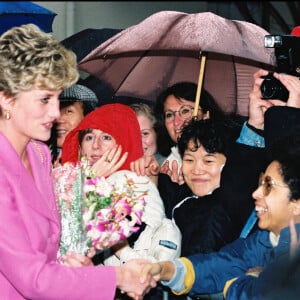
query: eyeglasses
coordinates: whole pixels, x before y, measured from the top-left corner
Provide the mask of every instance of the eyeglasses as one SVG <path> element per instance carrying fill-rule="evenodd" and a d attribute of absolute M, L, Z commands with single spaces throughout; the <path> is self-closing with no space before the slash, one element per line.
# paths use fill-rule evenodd
<path fill-rule="evenodd" d="M 264 196 L 268 196 L 270 193 L 274 185 L 275 186 L 289 188 L 289 186 L 287 185 L 282 185 L 278 184 L 269 176 L 265 176 L 264 173 L 261 173 L 259 179 L 259 186 L 262 186 L 263 190 L 262 188 L 263 194 Z"/>
<path fill-rule="evenodd" d="M 190 106 L 188 106 L 184 105 L 183 107 L 182 105 L 178 111 L 167 110 L 164 114 L 164 119 L 168 122 L 174 121 L 176 113 L 178 113 L 181 118 L 187 120 L 185 119 L 189 119 L 192 117 L 194 109 L 194 107 Z M 201 110 L 201 108 L 198 108 L 198 110 Z"/>

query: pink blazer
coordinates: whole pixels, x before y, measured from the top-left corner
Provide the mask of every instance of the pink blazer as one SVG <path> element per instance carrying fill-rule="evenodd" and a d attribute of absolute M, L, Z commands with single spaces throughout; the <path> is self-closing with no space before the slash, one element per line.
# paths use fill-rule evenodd
<path fill-rule="evenodd" d="M 34 179 L 28 173 L 14 149 L 6 138 L 0 132 L 0 272 L 0 300 L 32 299 L 79 300 L 86 299 L 90 300 L 95 299 L 109 300 L 114 298 L 116 283 L 116 275 L 113 268 L 100 266 L 77 268 L 73 268 L 62 265 L 56 261 L 60 232 L 60 222 L 54 196 L 51 174 L 51 162 L 50 153 L 46 145 L 40 142 L 30 142 L 27 147 L 27 152 L 32 168 Z"/>

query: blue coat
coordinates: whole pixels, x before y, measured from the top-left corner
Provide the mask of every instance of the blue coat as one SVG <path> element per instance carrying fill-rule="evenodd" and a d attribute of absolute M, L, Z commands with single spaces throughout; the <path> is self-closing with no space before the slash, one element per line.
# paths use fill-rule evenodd
<path fill-rule="evenodd" d="M 195 282 L 189 294 L 191 295 L 204 294 L 208 294 L 222 292 L 225 284 L 228 280 L 239 277 L 230 287 L 227 292 L 227 299 L 237 299 L 241 300 L 250 299 L 254 299 L 254 295 L 259 295 L 265 292 L 264 287 L 265 284 L 263 280 L 259 280 L 255 277 L 245 275 L 248 269 L 260 266 L 264 268 L 269 265 L 274 261 L 280 259 L 281 256 L 289 254 L 290 246 L 290 232 L 288 227 L 281 231 L 278 247 L 273 247 L 269 238 L 269 231 L 258 230 L 251 235 L 247 239 L 240 238 L 233 242 L 225 246 L 217 252 L 206 254 L 197 254 L 187 257 L 191 261 L 194 267 L 195 273 Z M 297 232 L 300 233 L 300 224 L 296 224 Z"/>

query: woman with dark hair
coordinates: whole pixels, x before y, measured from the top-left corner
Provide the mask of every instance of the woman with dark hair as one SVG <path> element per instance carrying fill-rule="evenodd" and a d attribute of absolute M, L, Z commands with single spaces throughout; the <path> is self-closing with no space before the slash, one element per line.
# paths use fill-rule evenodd
<path fill-rule="evenodd" d="M 260 70 L 253 75 L 254 83 L 253 88 L 250 94 L 250 114 L 248 122 L 243 126 L 242 132 L 246 131 L 246 135 L 241 135 L 237 143 L 231 144 L 221 176 L 220 187 L 216 188 L 210 195 L 220 196 L 227 213 L 235 224 L 235 230 L 238 225 L 237 220 L 243 214 L 244 202 L 251 206 L 251 199 L 249 199 L 249 187 L 252 186 L 252 192 L 256 187 L 254 179 L 258 177 L 259 171 L 269 164 L 265 176 L 261 177 L 260 184 L 263 188 L 258 188 L 253 196 L 257 201 L 254 206 L 257 213 L 259 228 L 272 230 L 278 238 L 268 240 L 268 234 L 264 242 L 260 242 L 256 250 L 267 245 L 267 251 L 271 251 L 278 241 L 279 229 L 283 229 L 282 236 L 289 242 L 287 230 L 282 228 L 289 225 L 289 218 L 294 214 L 296 224 L 300 214 L 297 210 L 299 195 L 299 155 L 300 139 L 293 136 L 299 135 L 300 113 L 300 83 L 297 77 L 285 74 L 274 73 L 274 76 L 284 84 L 289 91 L 289 100 L 285 103 L 277 99 L 266 100 L 262 98 L 260 88 L 263 78 L 268 72 L 264 70 Z M 247 269 L 268 264 L 270 257 L 274 258 L 274 254 L 269 255 L 264 252 L 260 258 L 266 258 L 262 265 L 253 263 L 252 259 L 257 253 L 246 254 L 246 248 L 250 247 L 250 237 L 261 235 L 255 231 L 248 238 L 244 237 L 231 244 L 224 246 L 220 252 L 220 257 L 228 258 L 228 262 L 237 260 L 250 265 L 242 267 L 231 265 L 228 270 L 223 268 L 224 264 L 218 264 L 218 252 L 210 254 L 191 254 L 191 258 L 200 256 L 216 262 L 212 269 L 208 269 L 197 262 L 196 267 L 196 281 L 190 292 L 195 294 L 204 293 L 217 293 L 222 291 L 225 281 L 222 282 L 223 275 L 228 276 L 227 280 L 237 276 L 242 276 L 247 272 L 245 280 L 251 279 L 253 283 L 261 284 L 259 288 L 264 288 L 266 293 L 273 287 L 271 279 L 268 286 L 265 280 L 258 281 L 248 276 L 262 270 L 258 268 L 254 271 Z M 238 280 L 228 291 L 227 297 L 234 299 L 246 299 L 249 292 L 249 299 L 255 299 L 256 291 L 255 284 L 244 290 L 244 283 Z M 185 127 L 178 143 L 181 154 L 185 156 L 189 139 L 194 142 L 196 141 L 190 133 L 194 125 L 190 124 Z M 204 180 L 197 180 L 198 175 L 208 179 L 203 166 L 202 172 L 190 173 L 195 177 L 184 176 L 186 182 L 205 187 Z M 178 193 L 175 183 L 168 191 L 173 193 L 172 198 L 175 206 Z M 284 191 L 282 205 L 287 207 L 280 206 L 281 199 L 275 199 L 279 196 L 279 192 L 288 184 L 289 192 Z M 183 175 L 188 174 L 185 165 L 190 166 L 191 160 L 188 155 L 187 162 L 183 157 Z M 274 253 L 285 249 L 287 243 L 283 241 L 282 246 L 274 248 Z M 188 225 L 197 228 L 196 220 L 201 223 L 201 218 L 195 219 Z M 231 246 L 240 244 L 246 247 L 239 250 Z M 223 252 L 229 250 L 236 258 L 230 257 Z M 193 273 L 189 265 L 186 270 L 189 275 Z M 191 219 L 189 213 L 185 212 L 186 220 Z M 271 202 L 275 201 L 279 204 L 277 209 Z M 251 153 L 252 149 L 258 151 L 256 157 L 255 152 Z M 245 292 L 239 295 L 233 293 L 240 293 L 241 289 Z M 178 223 L 180 230 L 185 229 Z M 281 222 L 276 226 L 272 222 Z M 201 151 L 196 147 L 192 147 L 198 150 L 194 153 Z M 232 147 L 236 149 L 240 151 L 232 151 Z M 215 273 L 220 269 L 223 273 Z M 183 230 L 183 244 L 185 239 Z M 189 210 L 192 215 L 194 210 Z M 271 269 L 268 274 L 273 274 Z M 293 206 L 294 212 L 290 212 Z M 199 245 L 203 241 L 199 240 Z M 198 189 L 198 193 L 202 191 Z"/>
<path fill-rule="evenodd" d="M 251 195 L 256 185 L 256 179 L 259 173 L 265 168 L 268 161 L 267 153 L 264 147 L 265 142 L 267 146 L 272 142 L 281 136 L 286 136 L 299 131 L 299 123 L 298 118 L 299 112 L 299 96 L 300 84 L 298 78 L 294 76 L 274 74 L 290 90 L 289 99 L 286 103 L 275 99 L 269 100 L 262 100 L 260 87 L 263 80 L 262 76 L 266 75 L 267 71 L 260 70 L 254 74 L 254 82 L 253 89 L 250 95 L 249 109 L 250 113 L 248 122 L 243 125 L 242 132 L 248 133 L 239 137 L 238 141 L 232 140 L 228 131 L 231 131 L 230 127 L 225 126 L 227 130 L 218 134 L 225 134 L 229 147 L 226 157 L 227 159 L 221 176 L 220 187 L 212 193 L 219 196 L 227 213 L 235 223 L 235 238 L 238 238 L 238 232 L 242 230 L 249 215 L 254 208 Z M 166 210 L 167 217 L 173 217 L 172 209 L 187 196 L 192 196 L 194 193 L 189 192 L 190 186 L 186 183 L 181 185 L 171 182 L 172 180 L 164 174 L 159 175 L 158 185 Z M 184 241 L 184 231 L 188 231 L 187 226 L 182 226 L 182 233 Z M 178 141 L 178 145 L 183 142 L 185 137 L 181 135 L 183 139 Z M 206 138 L 213 140 L 214 137 L 207 135 Z M 200 142 L 206 136 L 201 136 Z M 244 136 L 251 137 L 245 140 Z M 197 225 L 191 224 L 192 227 Z M 258 134 L 265 135 L 263 137 Z"/>
<path fill-rule="evenodd" d="M 168 169 L 173 169 L 172 162 L 175 160 L 177 164 L 176 168 L 179 170 L 181 166 L 181 159 L 176 145 L 181 134 L 183 128 L 192 118 L 195 105 L 197 88 L 197 84 L 190 82 L 179 82 L 165 89 L 158 97 L 154 107 L 154 112 L 161 128 L 160 128 L 158 136 L 158 150 L 167 157 L 162 166 L 161 172 L 167 173 Z M 203 89 L 200 96 L 200 104 L 197 116 L 198 119 L 204 119 L 211 118 L 215 120 L 225 119 L 225 115 L 212 97 L 207 91 Z"/>
<path fill-rule="evenodd" d="M 253 208 L 253 203 L 250 198 L 256 184 L 254 180 L 261 169 L 266 164 L 262 148 L 250 147 L 237 143 L 233 143 L 223 122 L 210 119 L 204 120 L 193 120 L 183 128 L 181 136 L 178 141 L 178 147 L 182 162 L 182 171 L 185 182 L 182 186 L 167 179 L 163 188 L 169 192 L 164 194 L 163 198 L 167 216 L 174 219 L 182 234 L 182 255 L 189 255 L 200 252 L 205 253 L 216 251 L 224 245 L 232 241 L 238 237 L 244 224 Z M 190 195 L 181 197 L 183 188 L 190 190 Z"/>
<path fill-rule="evenodd" d="M 160 276 L 160 280 L 178 294 L 188 293 L 192 295 L 222 293 L 225 299 L 266 299 L 267 295 L 274 295 L 273 291 L 274 287 L 280 295 L 286 295 L 290 299 L 298 299 L 299 295 L 292 294 L 288 292 L 285 294 L 279 289 L 285 286 L 285 282 L 289 277 L 297 284 L 296 272 L 292 261 L 288 268 L 293 274 L 274 274 L 274 271 L 281 272 L 279 268 L 285 260 L 282 258 L 290 256 L 291 246 L 290 229 L 289 224 L 293 219 L 297 236 L 300 232 L 300 141 L 299 134 L 296 139 L 292 136 L 282 139 L 281 143 L 285 145 L 285 151 L 276 151 L 271 148 L 272 158 L 264 173 L 260 176 L 258 186 L 253 193 L 259 229 L 246 238 L 240 238 L 222 248 L 218 251 L 209 254 L 199 253 L 167 262 L 161 262 L 152 265 L 151 273 Z M 291 147 L 296 147 L 297 151 L 288 151 Z M 145 272 L 149 271 L 150 265 L 145 268 Z M 281 286 L 277 286 L 279 281 Z"/>

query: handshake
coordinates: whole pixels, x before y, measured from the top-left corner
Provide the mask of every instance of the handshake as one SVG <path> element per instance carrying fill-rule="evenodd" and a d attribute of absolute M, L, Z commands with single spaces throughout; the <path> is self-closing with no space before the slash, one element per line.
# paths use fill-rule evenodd
<path fill-rule="evenodd" d="M 136 300 L 142 300 L 145 295 L 153 288 L 156 287 L 159 280 L 168 280 L 172 277 L 174 270 L 172 262 L 163 262 L 152 263 L 151 261 L 144 259 L 132 259 L 119 266 L 111 267 L 116 269 L 116 287 L 123 293 Z M 70 267 L 90 267 L 94 265 L 91 259 L 95 254 L 95 249 L 91 248 L 86 256 L 73 252 L 67 252 L 63 257 L 63 264 Z M 167 273 L 165 270 L 163 275 L 163 269 L 167 270 L 168 269 L 162 266 L 171 267 Z M 165 276 L 169 273 L 170 278 Z"/>
<path fill-rule="evenodd" d="M 157 286 L 157 282 L 162 279 L 161 277 L 162 267 L 160 263 L 151 263 L 150 261 L 142 259 L 133 259 L 128 261 L 119 267 L 115 267 L 116 269 L 117 281 L 117 286 L 121 291 L 121 293 L 127 293 L 128 296 L 136 300 L 140 300 L 153 288 Z"/>

